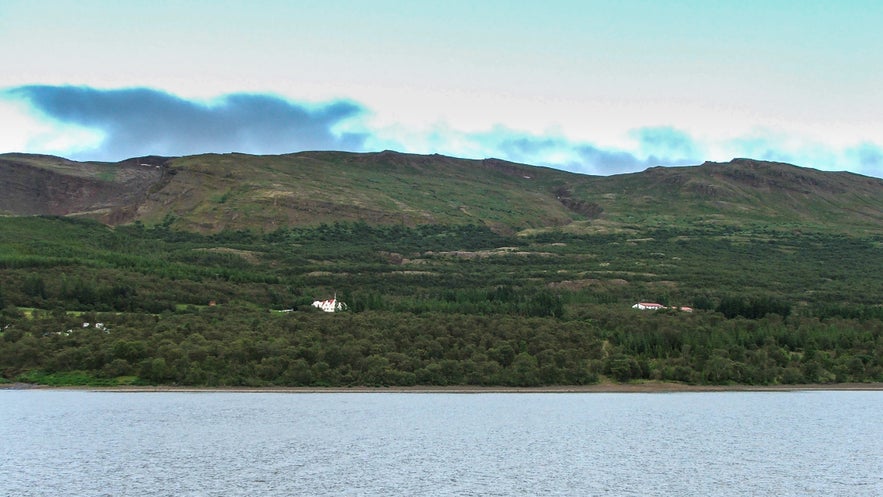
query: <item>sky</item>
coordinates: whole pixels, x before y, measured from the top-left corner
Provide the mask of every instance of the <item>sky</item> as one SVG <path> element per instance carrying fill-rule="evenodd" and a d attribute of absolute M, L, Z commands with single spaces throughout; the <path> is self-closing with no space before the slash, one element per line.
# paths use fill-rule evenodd
<path fill-rule="evenodd" d="M 273 155 L 307 150 L 396 151 L 474 158 L 492 157 L 599 176 L 640 171 L 653 166 L 691 165 L 742 157 L 787 162 L 801 166 L 883 177 L 883 2 L 875 0 L 714 0 L 548 0 L 392 1 L 388 0 L 256 1 L 1 0 L 0 15 L 0 152 L 46 153 L 81 160 L 116 161 L 135 156 L 238 152 Z"/>

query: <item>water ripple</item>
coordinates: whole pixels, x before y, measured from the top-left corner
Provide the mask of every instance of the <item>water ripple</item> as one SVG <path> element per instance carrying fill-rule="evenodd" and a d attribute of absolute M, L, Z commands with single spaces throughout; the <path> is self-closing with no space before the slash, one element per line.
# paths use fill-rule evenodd
<path fill-rule="evenodd" d="M 879 421 L 883 400 L 881 392 L 754 392 L 655 394 L 393 394 L 118 393 L 26 390 L 0 392 L 0 496 L 194 496 L 486 496 L 541 495 L 560 496 L 774 496 L 843 495 L 866 497 L 883 495 L 883 425 Z"/>

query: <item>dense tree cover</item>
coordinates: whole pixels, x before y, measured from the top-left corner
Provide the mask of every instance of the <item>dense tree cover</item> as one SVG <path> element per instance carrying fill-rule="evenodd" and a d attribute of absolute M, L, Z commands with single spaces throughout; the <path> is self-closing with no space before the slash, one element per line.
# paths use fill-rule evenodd
<path fill-rule="evenodd" d="M 262 232 L 232 231 L 210 235 L 170 230 L 170 220 L 157 226 L 134 225 L 112 229 L 92 222 L 63 218 L 3 218 L 0 223 L 0 374 L 4 379 L 64 384 L 311 385 L 553 385 L 648 379 L 705 384 L 777 384 L 883 380 L 883 265 L 878 262 L 883 239 L 756 228 L 697 227 L 586 234 L 547 232 L 531 236 L 503 236 L 479 226 L 371 226 L 364 223 L 336 224 Z M 336 295 L 349 304 L 349 312 L 327 315 L 310 307 L 311 301 Z M 696 307 L 696 312 L 632 310 L 632 303 L 651 299 L 667 305 Z"/>
<path fill-rule="evenodd" d="M 619 381 L 646 379 L 706 384 L 776 384 L 883 380 L 883 323 L 850 319 L 784 318 L 775 315 L 756 320 L 740 318 L 729 320 L 716 313 L 675 314 L 616 311 L 601 307 L 592 310 L 593 319 L 524 318 L 516 316 L 489 316 L 431 312 L 421 314 L 382 311 L 330 314 L 318 312 L 269 313 L 231 306 L 161 314 L 91 313 L 76 316 L 42 311 L 31 319 L 19 319 L 3 333 L 0 357 L 5 377 L 45 381 L 71 381 L 70 372 L 78 372 L 81 381 L 115 383 L 120 379 L 139 383 L 244 386 L 455 385 L 501 385 L 524 386 L 594 383 L 604 376 Z"/>

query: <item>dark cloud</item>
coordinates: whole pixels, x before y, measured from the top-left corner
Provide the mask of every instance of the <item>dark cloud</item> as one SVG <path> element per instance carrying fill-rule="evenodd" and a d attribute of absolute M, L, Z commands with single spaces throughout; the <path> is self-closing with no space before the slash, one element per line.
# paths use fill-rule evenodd
<path fill-rule="evenodd" d="M 646 127 L 634 130 L 631 135 L 639 141 L 640 149 L 649 157 L 645 162 L 649 165 L 685 165 L 697 163 L 702 155 L 699 151 L 699 148 L 694 141 L 687 133 L 668 126 Z"/>
<path fill-rule="evenodd" d="M 636 171 L 647 167 L 647 161 L 640 160 L 632 154 L 628 152 L 616 150 L 607 150 L 586 144 L 574 147 L 581 159 L 584 166 L 594 174 L 602 174 L 602 175 L 623 173 Z"/>
<path fill-rule="evenodd" d="M 853 148 L 849 152 L 857 157 L 860 166 L 872 169 L 877 169 L 883 166 L 883 149 L 871 143 L 863 143 L 858 146 Z"/>
<path fill-rule="evenodd" d="M 160 91 L 144 88 L 104 90 L 87 87 L 59 86 L 24 86 L 7 90 L 8 94 L 27 101 L 37 110 L 57 121 L 97 130 L 105 135 L 98 149 L 80 154 L 94 160 L 117 160 L 138 155 L 182 155 L 212 152 L 240 152 L 262 154 L 286 153 L 304 150 L 361 150 L 367 135 L 359 133 L 336 133 L 333 128 L 346 120 L 363 115 L 364 109 L 355 103 L 340 101 L 315 106 L 297 104 L 276 96 L 240 93 L 226 95 L 207 103 L 191 101 Z"/>
<path fill-rule="evenodd" d="M 522 136 L 518 137 L 511 137 L 503 139 L 499 144 L 500 149 L 512 157 L 528 157 L 546 153 L 562 147 L 566 145 L 563 140 L 551 138 L 540 138 L 533 136 Z"/>
<path fill-rule="evenodd" d="M 856 164 L 855 171 L 872 176 L 883 177 L 883 148 L 873 143 L 865 142 L 846 150 L 846 154 L 853 164 Z"/>
<path fill-rule="evenodd" d="M 513 133 L 499 141 L 498 147 L 504 158 L 515 161 L 539 164 L 579 172 L 593 174 L 613 174 L 621 172 L 627 172 L 642 168 L 645 164 L 631 153 L 615 150 L 607 150 L 583 143 L 574 143 L 562 138 L 543 138 L 530 135 L 518 135 Z M 565 159 L 559 162 L 547 158 L 557 156 Z"/>
<path fill-rule="evenodd" d="M 496 147 L 505 159 L 548 166 L 582 173 L 604 175 L 639 171 L 651 166 L 696 164 L 701 162 L 698 156 L 694 142 L 687 134 L 672 128 L 661 127 L 659 128 L 641 128 L 632 133 L 641 143 L 637 151 L 640 155 L 627 151 L 610 148 L 601 148 L 589 143 L 571 141 L 563 138 L 545 137 L 508 132 L 497 140 Z M 557 162 L 554 157 L 561 157 Z"/>

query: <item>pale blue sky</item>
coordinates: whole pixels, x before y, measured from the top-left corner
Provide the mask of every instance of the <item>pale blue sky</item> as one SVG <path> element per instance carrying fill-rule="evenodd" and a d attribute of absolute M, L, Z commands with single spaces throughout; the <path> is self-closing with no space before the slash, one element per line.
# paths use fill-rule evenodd
<path fill-rule="evenodd" d="M 652 165 L 690 164 L 741 157 L 781 160 L 819 169 L 848 170 L 883 178 L 883 1 L 458 1 L 432 2 L 408 1 L 78 1 L 2 0 L 0 8 L 0 150 L 50 153 L 82 159 L 114 160 L 150 153 L 172 155 L 206 152 L 280 153 L 307 149 L 396 150 L 480 158 L 496 157 L 596 174 L 641 170 Z"/>

